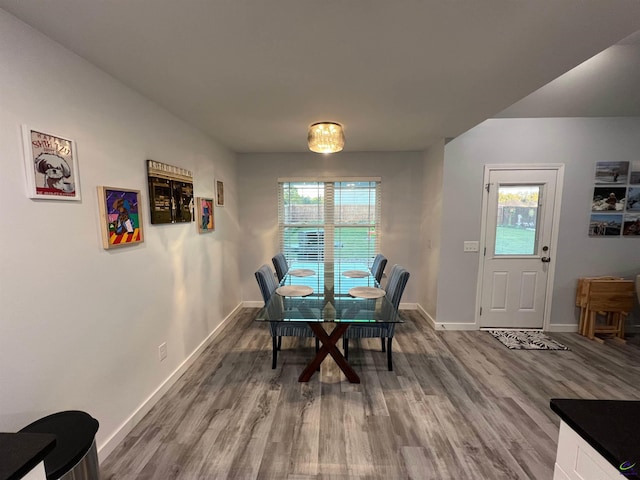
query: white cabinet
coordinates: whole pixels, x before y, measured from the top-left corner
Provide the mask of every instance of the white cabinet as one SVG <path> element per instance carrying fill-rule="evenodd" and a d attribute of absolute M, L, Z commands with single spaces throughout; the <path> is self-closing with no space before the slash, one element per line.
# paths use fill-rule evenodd
<path fill-rule="evenodd" d="M 556 461 L 553 480 L 616 480 L 625 479 L 625 477 L 570 427 L 563 421 L 561 421 Z"/>

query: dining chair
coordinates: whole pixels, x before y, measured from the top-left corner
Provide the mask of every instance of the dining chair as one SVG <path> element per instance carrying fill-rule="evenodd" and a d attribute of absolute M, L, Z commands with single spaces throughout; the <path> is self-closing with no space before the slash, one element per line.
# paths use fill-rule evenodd
<path fill-rule="evenodd" d="M 383 352 L 387 351 L 388 370 L 393 371 L 392 356 L 392 343 L 395 327 L 395 323 L 391 323 L 350 324 L 343 337 L 343 347 L 345 358 L 348 359 L 348 355 L 349 339 L 356 338 L 380 338 Z M 389 302 L 388 306 L 391 310 L 388 315 L 397 315 L 401 298 L 409 278 L 410 274 L 405 268 L 399 265 L 394 265 L 391 270 L 389 275 L 389 279 L 384 289 Z M 386 340 L 386 349 L 385 346 L 385 338 Z"/>
<path fill-rule="evenodd" d="M 284 277 L 288 271 L 289 267 L 285 256 L 281 253 L 278 253 L 272 258 L 272 262 L 274 266 L 279 283 Z"/>
<path fill-rule="evenodd" d="M 315 337 L 315 335 L 308 325 L 304 322 L 269 322 L 272 339 L 272 346 L 273 350 L 272 359 L 272 369 L 276 369 L 277 359 L 277 351 L 281 349 L 282 336 L 291 337 Z M 278 287 L 274 274 L 270 267 L 265 264 L 254 273 L 266 307 L 273 294 L 278 295 L 274 292 Z M 272 308 L 284 308 L 282 300 L 279 296 L 276 302 L 271 303 Z M 316 351 L 319 347 L 319 343 L 316 337 Z"/>
<path fill-rule="evenodd" d="M 377 254 L 374 260 L 370 269 L 371 272 L 379 285 L 382 278 L 384 270 L 386 266 L 387 262 L 387 258 L 381 254 Z"/>

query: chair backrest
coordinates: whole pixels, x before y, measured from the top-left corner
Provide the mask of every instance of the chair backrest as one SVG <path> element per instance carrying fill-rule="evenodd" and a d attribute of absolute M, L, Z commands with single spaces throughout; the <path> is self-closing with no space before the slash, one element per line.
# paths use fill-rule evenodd
<path fill-rule="evenodd" d="M 589 284 L 588 302 L 587 306 L 590 311 L 617 312 L 629 312 L 633 309 L 636 296 L 634 282 L 630 280 L 591 280 Z"/>
<path fill-rule="evenodd" d="M 410 273 L 400 265 L 394 265 L 391 270 L 388 281 L 385 287 L 386 295 L 389 300 L 395 309 L 398 309 L 403 292 L 409 279 Z"/>
<path fill-rule="evenodd" d="M 377 254 L 371 266 L 370 270 L 372 274 L 378 283 L 380 283 L 383 273 L 387 263 L 387 258 L 381 254 Z"/>
<path fill-rule="evenodd" d="M 277 253 L 272 259 L 273 264 L 279 281 L 283 281 L 282 280 L 288 271 L 289 267 L 287 261 L 283 253 Z"/>
<path fill-rule="evenodd" d="M 278 287 L 273 272 L 269 266 L 265 264 L 258 269 L 259 270 L 255 272 L 255 276 L 261 292 L 265 305 Z"/>

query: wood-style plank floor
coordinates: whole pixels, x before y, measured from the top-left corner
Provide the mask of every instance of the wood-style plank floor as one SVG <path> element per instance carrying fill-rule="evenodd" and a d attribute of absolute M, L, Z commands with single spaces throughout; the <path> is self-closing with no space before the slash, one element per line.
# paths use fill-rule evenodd
<path fill-rule="evenodd" d="M 555 457 L 559 420 L 549 407 L 550 398 L 640 399 L 640 346 L 611 342 L 601 345 L 574 334 L 549 334 L 570 347 L 570 351 L 510 351 L 486 332 L 434 331 L 416 311 L 402 311 L 407 323 L 397 327 L 394 342 L 394 372 L 389 372 L 377 338 L 350 344 L 350 362 L 361 377 L 361 384 L 349 384 L 329 357 L 307 385 L 296 379 L 314 353 L 312 339 L 284 339 L 276 370 L 271 370 L 271 340 L 267 325 L 252 321 L 258 309 L 243 309 L 208 347 L 204 353 L 101 465 L 102 479 L 359 479 L 551 479 Z"/>

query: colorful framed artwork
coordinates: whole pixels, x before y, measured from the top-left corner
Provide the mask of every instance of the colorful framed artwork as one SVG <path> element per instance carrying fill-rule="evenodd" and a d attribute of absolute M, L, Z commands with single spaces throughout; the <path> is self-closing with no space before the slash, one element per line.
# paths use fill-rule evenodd
<path fill-rule="evenodd" d="M 97 186 L 101 221 L 101 227 L 103 246 L 106 249 L 137 244 L 144 242 L 141 212 L 141 198 L 140 191 L 109 187 Z"/>
<path fill-rule="evenodd" d="M 213 198 L 209 198 L 197 197 L 197 224 L 199 233 L 207 233 L 215 230 L 214 206 L 214 202 Z"/>
<path fill-rule="evenodd" d="M 222 181 L 218 180 L 216 182 L 216 205 L 219 206 L 224 206 L 224 186 Z"/>
<path fill-rule="evenodd" d="M 71 139 L 33 129 L 23 124 L 22 130 L 23 134 L 24 156 L 28 197 L 35 199 L 68 200 L 80 200 L 79 175 L 75 141 Z"/>

